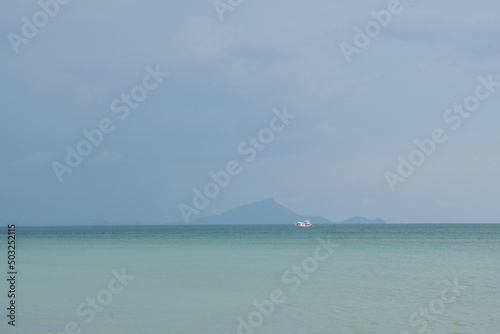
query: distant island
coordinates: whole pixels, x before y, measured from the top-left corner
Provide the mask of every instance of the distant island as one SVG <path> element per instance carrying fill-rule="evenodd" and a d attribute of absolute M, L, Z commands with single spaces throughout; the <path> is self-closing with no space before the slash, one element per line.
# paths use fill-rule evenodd
<path fill-rule="evenodd" d="M 306 216 L 300 215 L 277 203 L 274 199 L 269 198 L 262 201 L 242 205 L 219 215 L 202 217 L 190 223 L 194 225 L 226 225 L 278 224 L 292 224 L 299 221 L 310 220 L 312 224 L 385 224 L 386 222 L 381 219 L 370 219 L 363 217 L 353 217 L 341 222 L 333 222 L 321 216 Z M 170 224 L 172 225 L 185 224 L 185 221 L 178 221 Z"/>
<path fill-rule="evenodd" d="M 363 217 L 356 216 L 340 222 L 333 222 L 321 216 L 306 216 L 300 215 L 277 203 L 272 197 L 261 201 L 242 205 L 228 211 L 219 215 L 203 217 L 197 219 L 190 223 L 193 225 L 235 225 L 276 224 L 293 224 L 299 221 L 310 220 L 313 225 L 318 224 L 387 224 L 383 219 L 370 219 Z M 26 226 L 122 226 L 147 225 L 142 222 L 134 220 L 111 221 L 86 219 L 74 219 L 70 220 L 64 219 L 59 219 L 46 222 L 40 225 L 22 224 Z M 160 225 L 187 225 L 182 220 Z"/>

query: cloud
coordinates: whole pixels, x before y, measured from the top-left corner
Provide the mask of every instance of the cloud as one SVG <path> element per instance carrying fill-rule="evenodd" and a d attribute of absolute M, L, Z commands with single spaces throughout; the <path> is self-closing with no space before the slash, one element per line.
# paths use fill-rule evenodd
<path fill-rule="evenodd" d="M 249 2 L 232 11 L 224 22 L 220 22 L 211 2 L 169 1 L 108 1 L 88 0 L 61 7 L 60 13 L 15 55 L 5 38 L 0 54 L 0 86 L 3 96 L 0 118 L 1 183 L 6 193 L 31 194 L 33 202 L 44 203 L 40 210 L 22 210 L 19 206 L 0 204 L 4 216 L 34 221 L 48 221 L 55 215 L 74 217 L 85 214 L 84 208 L 102 207 L 107 220 L 130 218 L 152 223 L 179 220 L 178 203 L 192 195 L 192 187 L 207 181 L 203 177 L 237 157 L 237 144 L 268 124 L 271 110 L 285 106 L 298 118 L 236 179 L 213 204 L 215 212 L 273 195 L 294 210 L 320 214 L 331 219 L 364 213 L 379 217 L 398 217 L 403 221 L 428 220 L 446 215 L 448 220 L 498 221 L 494 192 L 499 184 L 499 96 L 495 96 L 460 129 L 402 189 L 396 196 L 389 192 L 382 175 L 401 154 L 412 150 L 416 138 L 422 139 L 434 128 L 442 125 L 442 112 L 475 88 L 477 76 L 500 72 L 497 59 L 500 49 L 498 14 L 500 3 L 487 0 L 469 1 L 413 2 L 347 66 L 338 44 L 353 39 L 353 27 L 365 24 L 372 10 L 382 9 L 387 3 L 361 0 L 355 2 L 309 1 Z M 117 128 L 96 151 L 90 164 L 84 164 L 70 176 L 72 180 L 60 186 L 49 165 L 53 159 L 64 160 L 66 145 L 74 146 L 82 137 L 81 130 L 95 128 L 100 118 L 117 116 L 109 109 L 112 101 L 141 82 L 145 67 L 158 64 L 172 75 L 133 112 L 127 122 L 116 122 Z M 39 6 L 11 0 L 0 13 L 0 30 L 20 32 L 23 16 L 29 17 Z M 103 196 L 98 200 L 78 191 L 84 186 Z M 448 210 L 456 203 L 469 203 L 471 210 Z M 140 189 L 136 199 L 127 195 L 129 189 Z M 30 191 L 36 186 L 41 196 Z M 428 198 L 447 199 L 434 202 Z"/>
<path fill-rule="evenodd" d="M 108 163 L 117 163 L 124 162 L 125 160 L 120 152 L 114 152 L 104 151 L 97 155 L 94 159 L 93 157 L 92 162 L 99 164 Z"/>
<path fill-rule="evenodd" d="M 51 156 L 52 155 L 48 152 L 35 152 L 23 159 L 21 159 L 20 164 L 25 166 L 36 165 L 46 164 L 50 162 Z"/>
<path fill-rule="evenodd" d="M 373 205 L 378 203 L 378 201 L 374 199 L 364 199 L 362 202 L 362 204 L 367 205 Z"/>
<path fill-rule="evenodd" d="M 339 134 L 339 129 L 336 127 L 332 125 L 326 124 L 319 124 L 317 127 L 317 131 L 321 134 L 331 136 L 335 136 Z"/>
<path fill-rule="evenodd" d="M 454 201 L 446 200 L 436 200 L 434 203 L 435 206 L 442 208 L 454 208 L 456 207 L 456 203 Z"/>
<path fill-rule="evenodd" d="M 399 40 L 415 43 L 419 43 L 423 47 L 428 47 L 441 50 L 446 49 L 460 58 L 466 56 L 477 61 L 483 60 L 492 57 L 494 53 L 500 51 L 500 42 L 492 36 L 500 34 L 500 29 L 497 16 L 492 14 L 483 12 L 479 13 L 475 10 L 467 10 L 465 13 L 460 10 L 467 6 L 459 5 L 452 11 L 443 11 L 439 8 L 425 7 L 419 7 L 407 9 L 404 20 L 399 20 L 392 29 L 388 29 L 388 35 Z M 447 61 L 455 62 L 460 59 L 450 59 L 448 56 Z"/>

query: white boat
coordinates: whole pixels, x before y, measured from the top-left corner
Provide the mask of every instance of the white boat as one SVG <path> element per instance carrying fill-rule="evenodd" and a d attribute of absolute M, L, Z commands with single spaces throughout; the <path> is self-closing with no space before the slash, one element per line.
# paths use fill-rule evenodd
<path fill-rule="evenodd" d="M 294 225 L 301 227 L 311 227 L 312 225 L 309 220 L 306 220 L 302 222 L 298 222 Z"/>

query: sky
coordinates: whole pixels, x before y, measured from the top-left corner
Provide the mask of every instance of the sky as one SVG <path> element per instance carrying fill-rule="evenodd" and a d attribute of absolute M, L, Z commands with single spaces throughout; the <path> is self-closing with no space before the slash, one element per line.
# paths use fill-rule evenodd
<path fill-rule="evenodd" d="M 0 117 L 0 209 L 2 221 L 31 225 L 62 224 L 78 220 L 100 219 L 111 221 L 135 220 L 144 224 L 159 224 L 219 214 L 240 205 L 270 198 L 302 215 L 320 215 L 337 222 L 357 215 L 404 223 L 500 223 L 497 199 L 500 186 L 500 134 L 498 130 L 500 103 L 500 2 L 491 0 L 336 1 L 316 0 L 244 1 L 69 0 L 9 1 L 0 4 L 0 91 L 2 102 Z"/>

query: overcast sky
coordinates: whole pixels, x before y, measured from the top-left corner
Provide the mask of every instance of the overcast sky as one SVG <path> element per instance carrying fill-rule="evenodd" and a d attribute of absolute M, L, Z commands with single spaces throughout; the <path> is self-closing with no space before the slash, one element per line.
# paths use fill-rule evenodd
<path fill-rule="evenodd" d="M 15 221 L 19 224 L 43 224 L 81 219 L 136 220 L 148 225 L 183 220 L 179 205 L 192 206 L 191 219 L 220 213 L 242 204 L 272 198 L 297 213 L 323 216 L 336 222 L 357 215 L 397 222 L 499 222 L 500 156 L 500 87 L 491 84 L 478 89 L 483 99 L 466 118 L 446 111 L 455 104 L 472 103 L 481 78 L 500 83 L 500 2 L 492 0 L 465 1 L 402 0 L 399 7 L 389 4 L 394 14 L 379 17 L 385 27 L 373 21 L 372 11 L 387 10 L 389 1 L 328 1 L 324 0 L 242 1 L 220 1 L 217 12 L 212 1 L 73 0 L 63 4 L 45 6 L 51 15 L 43 14 L 37 1 L 7 1 L 0 4 L 0 88 L 2 103 L 0 118 L 0 211 L 3 222 Z M 417 147 L 414 141 L 432 137 L 433 129 L 441 129 L 443 139 L 405 181 L 388 185 L 387 171 L 398 177 L 399 155 L 407 159 Z M 194 188 L 202 189 L 212 180 L 209 173 L 225 170 L 229 161 L 237 161 L 239 169 L 226 186 L 197 209 L 193 203 Z M 95 137 L 89 154 L 70 172 L 66 159 L 68 146 L 73 149 L 86 138 L 82 131 L 99 128 L 102 120 L 108 133 Z M 122 96 L 134 92 L 139 101 L 122 102 Z M 252 145 L 247 137 L 260 135 L 266 142 Z M 372 35 L 356 38 L 357 28 Z M 274 119 L 286 109 L 289 119 Z M 84 142 L 79 149 L 89 149 Z"/>

